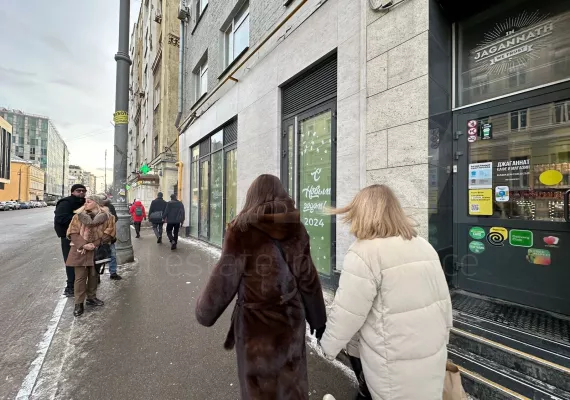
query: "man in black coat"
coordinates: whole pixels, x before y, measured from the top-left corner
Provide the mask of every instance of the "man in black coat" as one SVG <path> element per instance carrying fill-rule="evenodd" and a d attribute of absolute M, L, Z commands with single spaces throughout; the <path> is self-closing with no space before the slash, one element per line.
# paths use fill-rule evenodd
<path fill-rule="evenodd" d="M 166 229 L 167 235 L 171 244 L 171 250 L 175 250 L 177 246 L 178 236 L 180 226 L 184 222 L 185 218 L 185 210 L 182 202 L 178 201 L 176 194 L 171 194 L 171 201 L 167 203 L 166 208 L 164 212 L 164 220 L 167 224 Z"/>
<path fill-rule="evenodd" d="M 163 221 L 165 217 L 165 211 L 167 206 L 167 202 L 163 198 L 163 193 L 159 192 L 156 199 L 152 201 L 149 210 L 149 220 L 152 224 L 154 233 L 157 238 L 157 243 L 162 243 L 163 225 Z"/>
<path fill-rule="evenodd" d="M 74 184 L 71 189 L 71 195 L 59 200 L 56 205 L 54 221 L 54 228 L 61 241 L 61 247 L 65 264 L 69 254 L 71 241 L 66 238 L 67 230 L 76 210 L 83 206 L 85 202 L 86 187 L 80 184 Z M 74 297 L 74 291 L 75 271 L 74 267 L 66 267 L 67 283 L 64 293 L 65 296 L 70 297 Z"/>

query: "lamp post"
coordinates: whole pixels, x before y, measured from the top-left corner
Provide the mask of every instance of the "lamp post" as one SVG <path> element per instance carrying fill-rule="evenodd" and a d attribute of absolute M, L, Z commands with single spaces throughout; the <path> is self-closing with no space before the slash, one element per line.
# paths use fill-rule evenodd
<path fill-rule="evenodd" d="M 116 247 L 118 265 L 134 261 L 133 249 L 131 240 L 130 221 L 126 199 L 127 167 L 128 129 L 129 73 L 129 68 L 132 63 L 129 56 L 129 34 L 130 0 L 120 0 L 119 40 L 117 53 L 115 59 L 117 63 L 116 82 L 116 102 L 114 120 L 115 124 L 114 145 L 114 169 L 113 173 L 112 202 L 116 209 L 118 217 L 117 224 L 117 238 Z"/>

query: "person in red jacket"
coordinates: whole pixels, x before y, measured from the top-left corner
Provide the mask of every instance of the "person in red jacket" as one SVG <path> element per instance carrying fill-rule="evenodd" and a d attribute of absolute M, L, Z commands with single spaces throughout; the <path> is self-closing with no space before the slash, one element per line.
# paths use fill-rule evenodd
<path fill-rule="evenodd" d="M 141 223 L 146 217 L 146 211 L 144 206 L 139 199 L 135 199 L 135 200 L 129 211 L 132 217 L 134 224 L 136 234 L 136 238 L 140 238 L 140 233 Z"/>

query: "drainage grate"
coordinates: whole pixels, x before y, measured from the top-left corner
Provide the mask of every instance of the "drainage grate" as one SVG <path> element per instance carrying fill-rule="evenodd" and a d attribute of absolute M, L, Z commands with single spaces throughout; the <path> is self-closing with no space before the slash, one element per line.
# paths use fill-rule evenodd
<path fill-rule="evenodd" d="M 558 318 L 547 313 L 514 305 L 499 303 L 488 300 L 470 296 L 460 293 L 452 293 L 452 300 L 454 310 L 488 320 L 530 333 L 541 336 L 567 344 L 570 344 L 570 320 Z"/>

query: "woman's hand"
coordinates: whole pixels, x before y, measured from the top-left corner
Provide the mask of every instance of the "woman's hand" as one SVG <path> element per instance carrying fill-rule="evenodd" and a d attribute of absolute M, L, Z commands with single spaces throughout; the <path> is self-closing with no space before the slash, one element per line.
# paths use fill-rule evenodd
<path fill-rule="evenodd" d="M 93 251 L 95 249 L 95 245 L 92 243 L 88 243 L 84 245 L 83 248 L 84 249 L 89 251 Z"/>
<path fill-rule="evenodd" d="M 315 329 L 311 327 L 310 332 L 310 333 L 316 337 L 318 341 L 320 341 L 325 331 L 326 327 L 326 325 L 320 328 L 316 329 Z"/>

